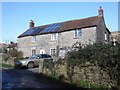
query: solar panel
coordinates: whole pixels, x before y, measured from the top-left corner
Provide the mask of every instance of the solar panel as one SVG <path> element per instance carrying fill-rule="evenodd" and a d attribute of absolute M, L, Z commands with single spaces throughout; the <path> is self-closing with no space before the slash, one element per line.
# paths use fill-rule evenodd
<path fill-rule="evenodd" d="M 62 24 L 63 23 L 59 23 L 59 24 L 54 25 L 54 27 L 52 27 L 51 32 L 57 31 Z"/>
<path fill-rule="evenodd" d="M 42 29 L 43 28 L 38 27 L 37 26 L 32 34 L 33 35 L 35 35 L 39 33 Z"/>
<path fill-rule="evenodd" d="M 63 23 L 54 23 L 56 24 L 52 24 L 48 26 L 41 31 L 41 33 L 54 32 L 58 30 Z"/>
<path fill-rule="evenodd" d="M 35 35 L 41 31 L 43 29 L 39 27 L 36 27 L 32 29 L 29 29 L 25 32 L 21 35 Z"/>
<path fill-rule="evenodd" d="M 43 33 L 54 32 L 58 30 L 63 23 L 57 23 L 49 25 L 42 30 L 42 28 L 38 27 L 33 28 L 29 29 L 20 36 L 32 35 L 35 35 L 39 33 Z"/>
<path fill-rule="evenodd" d="M 29 35 L 33 33 L 35 31 L 32 29 L 28 29 L 27 31 L 22 34 L 23 35 Z"/>
<path fill-rule="evenodd" d="M 41 31 L 43 32 L 47 32 L 49 29 L 51 25 L 48 26 Z"/>

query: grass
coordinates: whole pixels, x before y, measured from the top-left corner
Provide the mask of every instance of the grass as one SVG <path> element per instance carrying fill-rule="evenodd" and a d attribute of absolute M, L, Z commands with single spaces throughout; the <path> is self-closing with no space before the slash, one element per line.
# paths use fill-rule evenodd
<path fill-rule="evenodd" d="M 92 87 L 90 88 L 105 88 L 105 86 L 99 85 L 94 83 L 94 84 L 89 85 Z"/>
<path fill-rule="evenodd" d="M 82 80 L 80 81 L 78 86 L 85 88 L 93 88 L 102 89 L 107 88 L 105 86 L 97 84 L 93 83 L 95 84 L 90 84 L 89 86 L 89 83 Z"/>
<path fill-rule="evenodd" d="M 84 82 L 86 81 L 81 80 L 79 83 L 79 87 L 80 86 L 84 88 L 87 88 L 88 87 L 88 83 Z"/>
<path fill-rule="evenodd" d="M 13 66 L 9 64 L 0 63 L 0 67 L 9 68 L 9 69 L 13 69 Z"/>

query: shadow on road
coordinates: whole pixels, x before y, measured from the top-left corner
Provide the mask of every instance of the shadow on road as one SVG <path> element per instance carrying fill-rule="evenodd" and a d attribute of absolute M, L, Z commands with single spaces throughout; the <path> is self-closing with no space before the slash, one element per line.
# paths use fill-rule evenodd
<path fill-rule="evenodd" d="M 61 81 L 57 80 L 42 74 L 38 74 L 38 68 L 29 69 L 25 68 L 20 68 L 22 69 L 2 69 L 2 90 L 7 90 L 5 89 L 9 90 L 7 89 L 11 90 L 15 90 L 19 89 L 19 88 L 23 90 L 24 88 L 25 90 L 29 88 L 29 89 L 33 89 L 34 87 L 34 89 L 45 88 L 77 88 L 76 86 L 71 84 L 65 83 Z"/>

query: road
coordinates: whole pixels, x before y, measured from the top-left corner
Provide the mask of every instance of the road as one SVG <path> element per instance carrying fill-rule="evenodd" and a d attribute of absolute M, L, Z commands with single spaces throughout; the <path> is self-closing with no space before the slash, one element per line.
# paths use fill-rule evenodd
<path fill-rule="evenodd" d="M 54 82 L 50 82 L 46 80 L 48 79 L 42 78 L 40 78 L 36 77 L 36 72 L 38 72 L 38 68 L 28 69 L 3 69 L 2 67 L 1 71 L 2 69 L 2 89 L 5 90 L 3 89 L 8 89 L 12 90 L 12 88 L 57 88 L 64 87 Z"/>

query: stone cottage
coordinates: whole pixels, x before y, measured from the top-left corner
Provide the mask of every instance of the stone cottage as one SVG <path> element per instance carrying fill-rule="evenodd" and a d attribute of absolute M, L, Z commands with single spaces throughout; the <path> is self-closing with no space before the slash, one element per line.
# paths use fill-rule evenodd
<path fill-rule="evenodd" d="M 79 42 L 82 44 L 89 44 L 101 42 L 109 42 L 109 36 L 110 32 L 107 28 L 105 24 L 103 12 L 103 10 L 101 6 L 98 11 L 98 15 L 96 16 L 80 19 L 67 21 L 63 22 L 61 22 L 45 25 L 35 27 L 34 25 L 34 21 L 32 19 L 30 22 L 30 28 L 26 31 L 20 35 L 18 37 L 18 49 L 23 52 L 24 57 L 27 57 L 32 55 L 35 54 L 47 53 L 52 55 L 55 56 L 64 57 L 65 53 L 71 48 L 74 43 Z"/>

